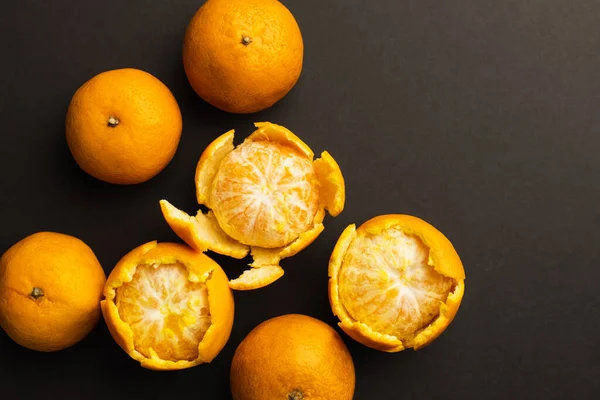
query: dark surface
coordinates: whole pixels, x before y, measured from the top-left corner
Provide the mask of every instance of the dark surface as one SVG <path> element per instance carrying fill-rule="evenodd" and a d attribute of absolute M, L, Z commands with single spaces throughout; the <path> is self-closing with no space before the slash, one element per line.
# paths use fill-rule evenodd
<path fill-rule="evenodd" d="M 93 248 L 107 273 L 126 252 L 148 240 L 178 241 L 162 218 L 157 201 L 163 197 L 190 212 L 196 211 L 193 178 L 198 157 L 209 141 L 234 127 L 239 140 L 251 132 L 253 121 L 269 120 L 289 127 L 318 152 L 327 149 L 336 157 L 345 175 L 347 190 L 346 210 L 338 217 L 325 219 L 326 230 L 311 247 L 283 263 L 287 275 L 262 291 L 236 292 L 236 320 L 230 341 L 213 363 L 178 372 L 158 373 L 144 370 L 116 345 L 102 322 L 85 341 L 65 351 L 45 355 L 21 348 L 0 331 L 0 399 L 230 399 L 228 373 L 233 351 L 245 335 L 261 321 L 285 313 L 305 313 L 336 326 L 327 299 L 327 261 L 334 244 L 344 227 L 383 213 L 408 213 L 424 218 L 447 235 L 461 255 L 467 274 L 465 298 L 456 320 L 440 338 L 423 351 L 388 354 L 371 350 L 342 335 L 356 361 L 356 399 L 508 399 L 512 398 L 583 399 L 600 397 L 599 287 L 600 121 L 600 3 L 590 0 L 476 0 L 362 1 L 356 0 L 284 1 L 299 21 L 305 41 L 305 64 L 299 84 L 281 103 L 256 115 L 229 115 L 206 105 L 188 86 L 180 58 L 184 28 L 202 1 L 77 1 L 20 1 L 3 2 L 0 42 L 2 50 L 1 137 L 0 252 L 27 235 L 44 229 L 78 236 Z M 64 118 L 70 97 L 83 82 L 102 71 L 123 67 L 143 68 L 165 82 L 179 101 L 184 121 L 182 141 L 173 162 L 151 182 L 125 188 L 99 182 L 77 169 L 64 140 Z M 239 275 L 245 263 L 214 255 L 231 277 Z"/>

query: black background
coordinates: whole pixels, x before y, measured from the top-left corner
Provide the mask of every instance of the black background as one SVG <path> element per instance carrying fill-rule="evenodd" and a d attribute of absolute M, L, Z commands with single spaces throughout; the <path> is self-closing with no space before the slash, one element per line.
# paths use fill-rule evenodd
<path fill-rule="evenodd" d="M 385 213 L 408 213 L 427 220 L 451 238 L 467 269 L 466 292 L 459 314 L 448 330 L 427 349 L 390 354 L 368 349 L 342 334 L 356 362 L 356 400 L 433 398 L 492 399 L 526 398 L 561 399 L 598 398 L 600 381 L 599 283 L 600 175 L 600 3 L 592 0 L 402 0 L 285 0 L 301 27 L 305 43 L 305 64 L 299 83 L 285 99 L 268 110 L 252 115 L 232 115 L 216 110 L 197 97 L 188 84 L 181 63 L 181 44 L 185 28 L 202 0 L 15 1 L 2 4 L 1 44 L 0 207 L 0 252 L 27 235 L 44 229 L 78 236 L 93 248 L 107 273 L 127 251 L 150 240 L 179 241 L 161 217 L 158 201 L 164 197 L 189 212 L 196 212 L 193 178 L 198 157 L 207 144 L 229 129 L 236 128 L 238 142 L 252 131 L 252 122 L 267 120 L 289 127 L 319 153 L 326 148 L 339 161 L 347 184 L 346 210 L 338 217 L 325 219 L 326 230 L 311 247 L 283 263 L 287 275 L 266 289 L 235 293 L 236 319 L 230 341 L 213 363 L 177 372 L 160 373 L 144 370 L 115 344 L 102 321 L 87 339 L 63 352 L 44 354 L 21 348 L 0 331 L 0 399 L 101 399 L 230 398 L 228 373 L 233 351 L 246 334 L 261 321 L 285 313 L 304 313 L 336 325 L 327 300 L 327 263 L 333 245 L 345 226 Z M 184 126 L 179 150 L 167 169 L 149 182 L 127 187 L 104 184 L 80 171 L 70 156 L 64 137 L 64 118 L 70 98 L 80 85 L 101 71 L 124 67 L 140 68 L 154 74 L 172 90 L 182 110 Z M 245 263 L 212 254 L 232 278 L 240 274 Z"/>

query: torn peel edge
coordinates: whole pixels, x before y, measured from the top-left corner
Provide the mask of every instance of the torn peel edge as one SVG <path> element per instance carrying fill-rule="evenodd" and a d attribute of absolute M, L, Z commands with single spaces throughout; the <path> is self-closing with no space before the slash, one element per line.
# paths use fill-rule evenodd
<path fill-rule="evenodd" d="M 338 215 L 343 211 L 345 204 L 345 182 L 340 167 L 332 156 L 327 151 L 321 152 L 321 157 L 313 161 L 313 165 L 321 190 L 320 197 L 323 207 L 328 211 L 330 215 L 334 217 Z"/>
<path fill-rule="evenodd" d="M 324 226 L 321 221 L 324 211 L 322 211 L 316 215 L 315 221 L 319 221 L 309 230 L 300 234 L 297 238 L 285 247 L 270 249 L 258 247 L 251 247 L 251 254 L 253 258 L 252 267 L 259 267 L 265 265 L 277 265 L 283 259 L 294 256 L 314 242 L 322 232 L 324 230 Z"/>
<path fill-rule="evenodd" d="M 199 160 L 196 168 L 195 177 L 196 195 L 198 204 L 208 205 L 210 193 L 210 189 L 217 173 L 221 162 L 226 155 L 235 149 L 233 142 L 235 131 L 233 129 L 220 136 L 208 145 L 208 146 L 203 152 Z"/>
<path fill-rule="evenodd" d="M 236 279 L 230 281 L 230 288 L 237 290 L 250 290 L 264 287 L 276 281 L 284 275 L 284 270 L 280 267 L 279 262 L 284 258 L 290 257 L 296 254 L 309 245 L 320 235 L 324 228 L 323 223 L 319 223 L 310 230 L 302 234 L 293 242 L 284 248 L 268 249 L 257 247 L 252 247 L 251 252 L 254 261 L 249 265 L 253 268 L 245 271 Z M 260 275 L 265 275 L 256 282 L 256 278 Z"/>
<path fill-rule="evenodd" d="M 207 285 L 209 304 L 212 290 L 208 282 L 213 277 L 213 270 L 211 269 L 201 274 L 196 274 L 189 263 L 176 257 L 170 258 L 140 258 L 157 247 L 158 242 L 154 241 L 141 246 L 136 256 L 136 261 L 128 262 L 128 265 L 136 264 L 131 267 L 131 273 L 128 273 L 126 279 L 112 280 L 109 288 L 108 284 L 105 290 L 108 296 L 100 302 L 101 311 L 105 320 L 110 333 L 116 342 L 130 357 L 139 362 L 142 367 L 152 370 L 177 370 L 184 369 L 212 361 L 211 354 L 206 354 L 204 340 L 210 341 L 213 334 L 208 332 L 215 330 L 212 320 L 202 340 L 198 341 L 198 356 L 193 360 L 181 360 L 175 361 L 162 359 L 150 348 L 150 357 L 146 356 L 136 349 L 133 330 L 130 325 L 122 320 L 115 300 L 117 290 L 127 283 L 132 281 L 139 265 L 148 265 L 178 263 L 182 264 L 186 267 L 189 281 Z"/>
<path fill-rule="evenodd" d="M 428 265 L 432 266 L 436 272 L 446 277 L 458 280 L 464 280 L 466 276 L 462 262 L 458 254 L 450 241 L 444 234 L 427 222 L 417 217 L 404 214 L 387 214 L 374 217 L 362 224 L 357 230 L 357 235 L 364 235 L 368 234 L 375 235 L 390 228 L 394 228 L 399 229 L 407 235 L 413 235 L 420 239 L 429 252 Z"/>
<path fill-rule="evenodd" d="M 297 151 L 302 155 L 312 161 L 314 157 L 314 154 L 311 148 L 296 135 L 288 129 L 282 126 L 268 122 L 258 122 L 254 124 L 257 129 L 244 140 L 250 141 L 269 141 L 276 142 L 285 146 L 291 147 Z"/>
<path fill-rule="evenodd" d="M 338 277 L 342 267 L 344 257 L 352 241 L 358 236 L 378 233 L 381 229 L 364 229 L 371 227 L 367 224 L 358 228 L 352 223 L 341 234 L 335 246 L 330 259 L 328 272 L 329 276 L 328 288 L 330 305 L 334 315 L 340 319 L 339 325 L 350 337 L 367 346 L 382 351 L 395 352 L 410 348 L 417 350 L 426 346 L 431 343 L 444 332 L 456 316 L 464 294 L 464 279 L 448 276 L 436 269 L 438 273 L 454 280 L 454 284 L 447 296 L 445 301 L 440 301 L 439 313 L 429 324 L 416 331 L 413 337 L 403 341 L 392 335 L 387 335 L 374 331 L 367 325 L 352 318 L 339 298 L 339 281 Z M 394 226 L 393 221 L 389 221 L 389 226 Z"/>
<path fill-rule="evenodd" d="M 185 242 L 191 247 L 198 251 L 203 252 L 210 250 L 217 253 L 239 259 L 245 258 L 250 250 L 248 246 L 242 244 L 227 235 L 220 227 L 211 210 L 205 215 L 200 209 L 194 218 L 183 211 L 178 209 L 165 199 L 159 201 L 164 219 L 175 233 Z"/>
<path fill-rule="evenodd" d="M 258 267 L 254 267 L 245 271 L 236 279 L 230 280 L 229 285 L 231 289 L 242 291 L 258 289 L 269 285 L 279 279 L 284 275 L 284 270 L 278 265 L 265 265 Z"/>
<path fill-rule="evenodd" d="M 129 253 L 133 261 L 126 261 L 123 267 L 121 268 L 120 273 L 114 273 L 115 267 L 108 277 L 104 287 L 103 294 L 105 301 L 113 302 L 116 297 L 116 289 L 120 287 L 125 283 L 130 282 L 135 274 L 138 265 L 140 264 L 137 260 L 141 259 L 146 254 L 158 246 L 158 241 L 154 240 L 137 247 Z M 121 264 L 123 261 L 119 261 Z"/>
<path fill-rule="evenodd" d="M 361 322 L 344 319 L 337 324 L 341 329 L 353 339 L 366 346 L 377 350 L 391 353 L 406 350 L 402 342 L 394 336 L 382 334 L 374 331 L 367 325 Z"/>
<path fill-rule="evenodd" d="M 445 302 L 440 302 L 440 310 L 438 316 L 428 325 L 417 334 L 412 341 L 411 346 L 415 351 L 425 347 L 430 344 L 442 334 L 450 325 L 456 316 L 460 307 L 464 295 L 465 287 L 464 279 L 458 279 L 447 297 Z"/>
<path fill-rule="evenodd" d="M 349 314 L 344 306 L 340 301 L 339 297 L 338 276 L 342 266 L 343 258 L 349 246 L 356 236 L 356 225 L 350 224 L 341 234 L 335 246 L 330 259 L 328 271 L 329 277 L 328 286 L 329 302 L 334 315 L 339 318 L 338 326 L 349 336 L 356 341 L 366 346 L 380 351 L 391 352 L 396 352 L 404 350 L 402 342 L 393 336 L 378 333 L 374 331 L 367 325 L 361 322 L 354 320 Z"/>
<path fill-rule="evenodd" d="M 150 358 L 146 357 L 135 348 L 132 328 L 121 319 L 118 313 L 118 309 L 114 301 L 101 300 L 101 308 L 104 319 L 111 322 L 106 324 L 112 336 L 117 343 L 130 357 L 139 362 L 142 367 L 153 370 L 177 370 L 192 367 L 207 362 L 203 360 L 200 350 L 197 358 L 191 361 L 185 360 L 172 361 L 159 358 L 156 354 L 151 354 Z M 201 340 L 198 345 L 200 349 L 202 341 Z"/>
<path fill-rule="evenodd" d="M 457 313 L 464 293 L 464 280 L 459 280 L 455 285 L 449 294 L 445 302 L 440 302 L 439 313 L 432 322 L 416 331 L 412 337 L 402 340 L 393 335 L 384 334 L 376 331 L 366 324 L 350 317 L 343 304 L 339 304 L 345 312 L 339 314 L 336 312 L 333 314 L 341 320 L 338 324 L 343 331 L 351 337 L 366 346 L 378 350 L 386 352 L 397 352 L 411 348 L 416 351 L 425 347 L 430 344 L 442 334 L 450 325 Z"/>
<path fill-rule="evenodd" d="M 250 266 L 254 268 L 258 268 L 271 265 L 278 266 L 281 260 L 287 258 L 294 256 L 307 247 L 319 236 L 324 229 L 324 225 L 322 223 L 318 223 L 311 229 L 299 235 L 298 238 L 288 245 L 284 247 L 270 249 L 255 246 L 250 248 L 253 261 Z"/>

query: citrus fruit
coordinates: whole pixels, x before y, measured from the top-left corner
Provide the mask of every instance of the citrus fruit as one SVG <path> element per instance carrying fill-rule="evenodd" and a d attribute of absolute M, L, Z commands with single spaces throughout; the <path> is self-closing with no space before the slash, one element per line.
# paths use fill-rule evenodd
<path fill-rule="evenodd" d="M 147 72 L 135 69 L 118 69 L 101 73 L 88 81 L 77 90 L 69 105 L 66 121 L 66 139 L 71 152 L 78 165 L 87 173 L 101 180 L 116 184 L 134 184 L 146 181 L 158 174 L 171 161 L 178 147 L 182 128 L 182 119 L 178 104 L 169 89 L 159 80 Z"/>
<path fill-rule="evenodd" d="M 107 325 L 114 339 L 130 357 L 140 362 L 143 367 L 156 370 L 173 370 L 187 368 L 212 361 L 225 345 L 231 332 L 234 314 L 234 303 L 227 277 L 219 265 L 207 256 L 181 244 L 169 243 L 158 243 L 154 241 L 140 246 L 130 252 L 121 259 L 110 274 L 104 289 L 105 300 L 101 302 L 102 311 Z"/>
<path fill-rule="evenodd" d="M 394 352 L 409 348 L 419 349 L 429 344 L 445 330 L 455 317 L 463 297 L 465 273 L 460 259 L 450 241 L 434 227 L 419 218 L 406 215 L 382 215 L 367 221 L 357 229 L 352 224 L 342 233 L 331 255 L 329 267 L 329 298 L 333 312 L 340 320 L 340 326 L 348 335 L 365 345 L 383 351 Z"/>
<path fill-rule="evenodd" d="M 164 200 L 160 202 L 164 217 L 175 233 L 191 246 L 200 251 L 209 250 L 236 258 L 243 258 L 250 252 L 253 258 L 252 269 L 246 271 L 238 278 L 230 282 L 231 287 L 238 290 L 254 289 L 268 285 L 283 275 L 283 269 L 278 265 L 281 259 L 295 255 L 315 240 L 324 228 L 322 224 L 326 210 L 334 217 L 343 210 L 345 198 L 344 180 L 338 165 L 328 152 L 323 152 L 320 158 L 315 160 L 312 150 L 293 133 L 281 126 L 266 122 L 255 124 L 258 129 L 235 148 L 233 144 L 234 131 L 229 131 L 212 142 L 201 155 L 196 172 L 196 190 L 198 203 L 209 208 L 207 213 L 200 212 L 193 218 Z"/>
<path fill-rule="evenodd" d="M 72 236 L 53 232 L 39 232 L 22 239 L 7 250 L 0 260 L 0 325 L 15 342 L 30 349 L 47 352 L 61 350 L 81 341 L 96 325 L 100 317 L 100 302 L 106 277 L 102 268 L 92 250 L 82 241 Z"/>
<path fill-rule="evenodd" d="M 208 0 L 196 13 L 190 22 L 185 33 L 183 48 L 183 61 L 186 74 L 192 87 L 200 97 L 217 108 L 234 113 L 252 113 L 268 108 L 285 96 L 297 82 L 301 73 L 303 58 L 303 42 L 300 30 L 296 21 L 288 9 L 277 0 Z"/>
<path fill-rule="evenodd" d="M 352 358 L 343 341 L 336 331 L 322 321 L 305 315 L 291 314 L 270 319 L 262 323 L 252 330 L 235 351 L 230 373 L 230 385 L 234 400 L 253 400 L 272 399 L 295 400 L 352 400 L 355 386 L 355 373 Z"/>

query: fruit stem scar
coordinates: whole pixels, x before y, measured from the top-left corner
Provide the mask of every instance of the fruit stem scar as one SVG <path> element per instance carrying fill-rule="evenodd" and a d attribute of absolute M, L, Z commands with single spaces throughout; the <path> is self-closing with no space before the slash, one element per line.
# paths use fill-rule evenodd
<path fill-rule="evenodd" d="M 44 296 L 44 293 L 42 289 L 35 286 L 29 296 L 36 300 Z"/>
<path fill-rule="evenodd" d="M 288 400 L 303 400 L 304 398 L 302 392 L 297 389 L 294 389 L 293 391 L 288 394 Z"/>
<path fill-rule="evenodd" d="M 252 39 L 248 36 L 246 35 L 242 35 L 242 42 L 240 42 L 246 46 L 252 43 Z"/>
<path fill-rule="evenodd" d="M 120 122 L 121 121 L 117 118 L 113 116 L 109 116 L 108 120 L 108 124 L 107 125 L 112 128 L 116 127 Z"/>

